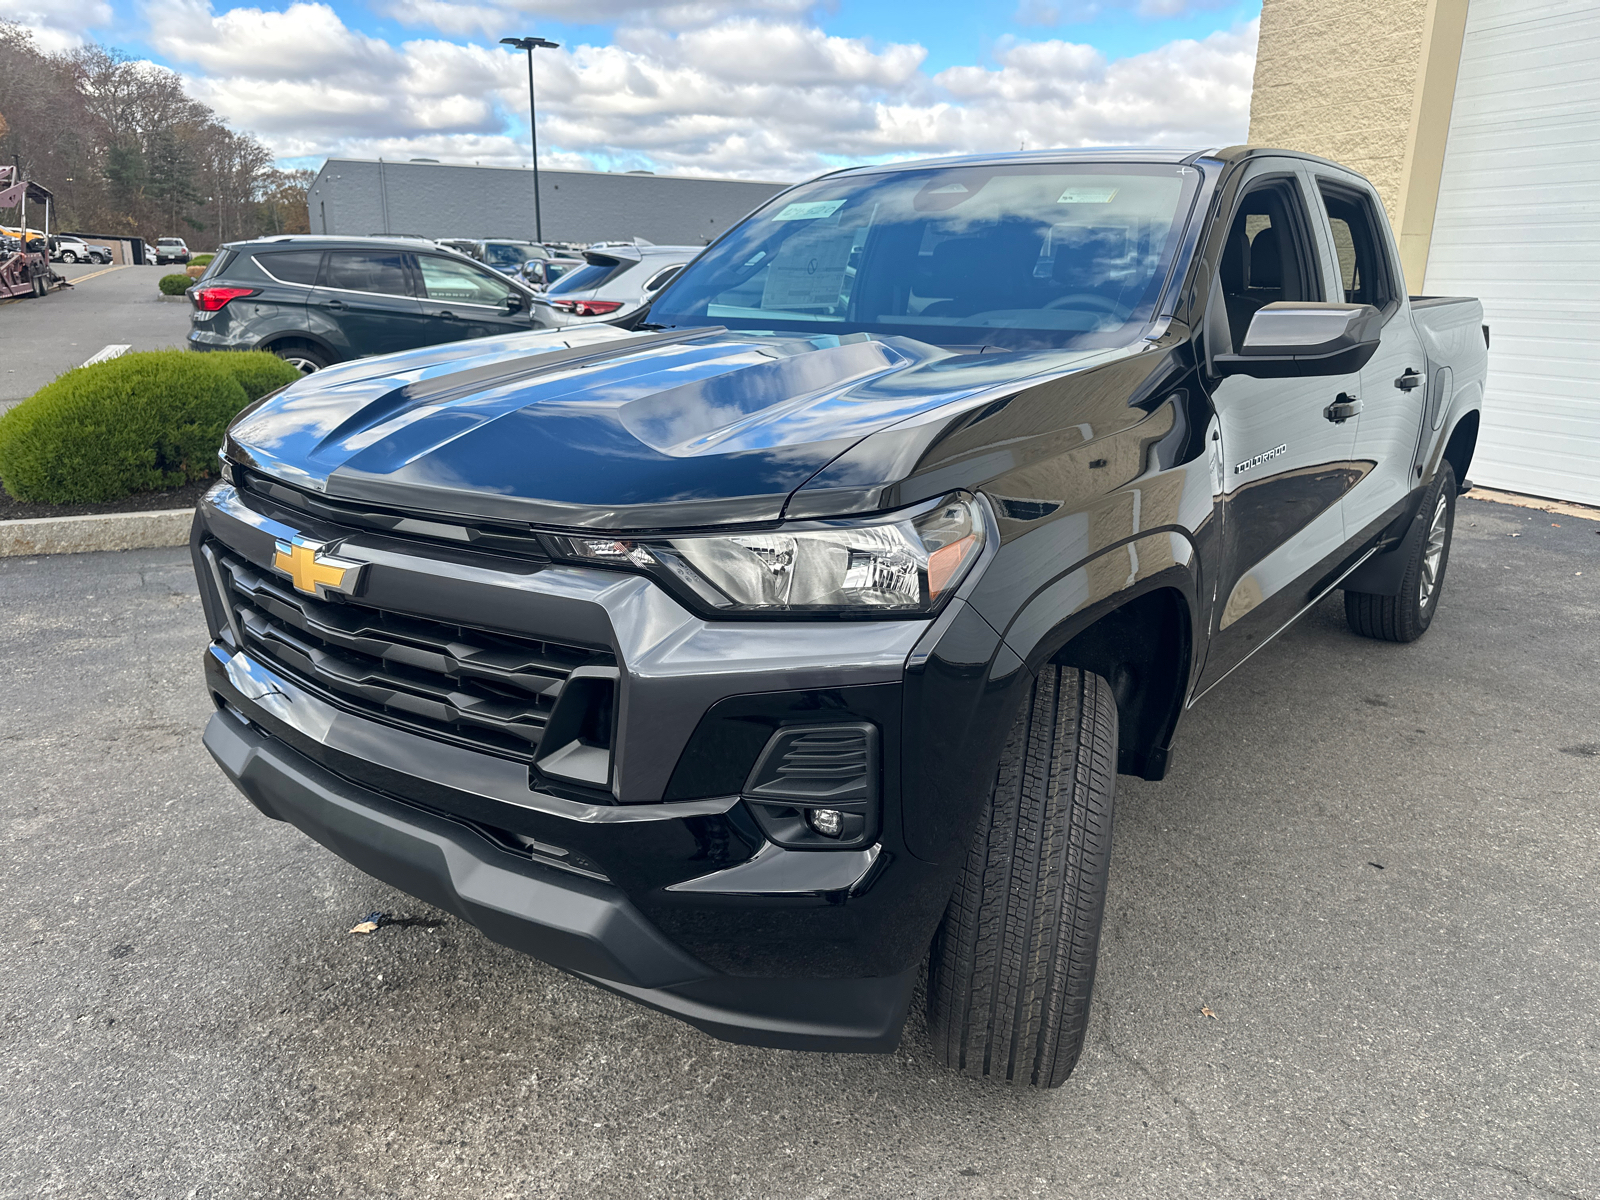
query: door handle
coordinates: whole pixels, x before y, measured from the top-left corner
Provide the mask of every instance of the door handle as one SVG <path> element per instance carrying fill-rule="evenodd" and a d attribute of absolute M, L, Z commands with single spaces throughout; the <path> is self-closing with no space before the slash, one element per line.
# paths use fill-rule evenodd
<path fill-rule="evenodd" d="M 1399 389 L 1409 391 L 1422 385 L 1424 379 L 1416 370 L 1408 368 L 1403 374 L 1394 380 L 1394 386 Z"/>
<path fill-rule="evenodd" d="M 323 307 L 331 309 L 343 309 L 347 307 L 345 302 L 336 299 L 322 302 Z"/>
<path fill-rule="evenodd" d="M 1359 398 L 1351 396 L 1345 393 L 1340 393 L 1334 402 L 1325 408 L 1324 413 L 1327 420 L 1336 424 L 1340 424 L 1359 414 L 1362 410 L 1362 404 Z"/>

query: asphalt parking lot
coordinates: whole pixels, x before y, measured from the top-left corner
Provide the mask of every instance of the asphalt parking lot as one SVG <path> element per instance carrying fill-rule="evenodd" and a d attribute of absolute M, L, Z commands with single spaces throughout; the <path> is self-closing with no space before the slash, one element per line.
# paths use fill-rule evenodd
<path fill-rule="evenodd" d="M 52 268 L 76 285 L 39 299 L 23 298 L 0 302 L 0 344 L 16 352 L 0 354 L 0 413 L 108 345 L 126 345 L 137 351 L 182 346 L 190 327 L 188 302 L 162 299 L 157 287 L 158 278 L 177 269 L 151 266 L 112 266 L 57 263 Z"/>
<path fill-rule="evenodd" d="M 223 780 L 197 741 L 209 708 L 199 681 L 204 625 L 183 550 L 0 561 L 0 731 L 6 921 L 0 994 L 0 1195 L 69 1197 L 1113 1197 L 1600 1197 L 1600 600 L 1600 523 L 1463 500 L 1443 601 L 1432 632 L 1410 647 L 1350 636 L 1336 596 L 1227 680 L 1187 716 L 1167 782 L 1119 781 L 1114 871 L 1094 1017 L 1084 1061 L 1059 1093 L 1017 1094 L 941 1072 L 917 1017 L 892 1057 L 811 1055 L 729 1046 L 490 943 L 470 928 L 368 879 L 293 830 L 261 819 Z M 362 938 L 346 931 L 374 908 L 415 920 Z"/>

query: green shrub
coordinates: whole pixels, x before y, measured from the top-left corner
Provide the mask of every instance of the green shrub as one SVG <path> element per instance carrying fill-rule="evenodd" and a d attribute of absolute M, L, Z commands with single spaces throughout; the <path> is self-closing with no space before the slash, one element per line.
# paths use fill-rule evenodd
<path fill-rule="evenodd" d="M 170 296 L 182 295 L 195 281 L 185 274 L 169 274 L 159 278 L 158 287 L 163 294 Z"/>
<path fill-rule="evenodd" d="M 189 263 L 192 266 L 206 266 L 210 264 L 215 257 L 215 253 L 202 253 L 191 256 Z"/>
<path fill-rule="evenodd" d="M 267 352 L 196 352 L 169 350 L 131 354 L 67 372 L 0 417 L 0 478 L 7 492 L 18 500 L 59 504 L 104 502 L 139 492 L 168 489 L 208 478 L 217 472 L 217 456 L 227 424 L 250 401 L 300 377 L 297 370 Z"/>

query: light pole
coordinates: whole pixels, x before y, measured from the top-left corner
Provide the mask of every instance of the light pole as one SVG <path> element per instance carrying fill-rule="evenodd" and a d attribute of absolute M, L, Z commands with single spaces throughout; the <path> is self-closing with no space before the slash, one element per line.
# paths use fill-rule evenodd
<path fill-rule="evenodd" d="M 501 43 L 527 51 L 530 110 L 530 133 L 532 144 L 532 166 L 533 170 L 536 231 L 536 241 L 542 243 L 542 221 L 540 187 L 538 174 L 536 117 L 532 59 L 533 50 L 541 48 L 558 49 L 559 44 L 540 37 L 527 36 L 502 38 Z"/>

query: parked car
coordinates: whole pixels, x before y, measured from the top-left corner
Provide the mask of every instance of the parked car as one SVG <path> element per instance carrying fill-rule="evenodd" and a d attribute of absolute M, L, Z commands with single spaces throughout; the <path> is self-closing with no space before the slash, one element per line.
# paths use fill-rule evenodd
<path fill-rule="evenodd" d="M 165 265 L 171 263 L 188 263 L 190 256 L 190 252 L 186 244 L 182 239 L 174 237 L 164 237 L 157 240 L 155 261 L 157 265 Z"/>
<path fill-rule="evenodd" d="M 66 263 L 88 262 L 93 263 L 110 263 L 112 259 L 111 251 L 106 247 L 90 244 L 72 235 L 53 235 L 50 240 L 52 247 L 51 256 L 54 260 Z"/>
<path fill-rule="evenodd" d="M 547 288 L 539 303 L 550 309 L 556 322 L 564 325 L 597 322 L 617 323 L 636 315 L 682 267 L 705 249 L 701 247 L 631 244 L 614 244 L 603 250 L 586 250 L 582 267 L 568 272 Z"/>
<path fill-rule="evenodd" d="M 188 344 L 192 349 L 267 349 L 309 373 L 341 361 L 444 343 L 554 326 L 533 304 L 532 289 L 423 239 L 286 235 L 223 246 L 199 285 L 189 290 L 193 306 Z"/>
<path fill-rule="evenodd" d="M 551 254 L 545 247 L 535 242 L 510 239 L 487 239 L 477 242 L 468 254 L 500 273 L 512 276 L 518 276 L 524 264 L 530 261 L 550 258 Z"/>
<path fill-rule="evenodd" d="M 372 874 L 478 925 L 488 936 L 731 1041 L 841 1052 L 893 1049 L 925 961 L 932 1052 L 950 1067 L 1024 1086 L 1059 1086 L 1083 1047 L 1106 893 L 1116 773 L 1161 780 L 1181 713 L 1337 588 L 1353 633 L 1395 643 L 1420 638 L 1438 616 L 1456 508 L 1477 440 L 1489 337 L 1476 299 L 1409 297 L 1381 199 L 1358 173 L 1300 153 L 1239 147 L 1221 151 L 1111 150 L 987 156 L 852 168 L 782 193 L 706 249 L 632 321 L 422 350 L 296 383 L 243 415 L 225 439 L 225 479 L 199 506 L 192 547 L 209 623 L 207 747 L 248 799 Z M 1353 652 L 1348 670 L 1315 686 L 1355 689 L 1368 654 Z"/>
<path fill-rule="evenodd" d="M 583 258 L 552 257 L 545 259 L 531 259 L 523 263 L 519 271 L 520 279 L 536 291 L 543 291 L 565 275 L 585 265 Z"/>

